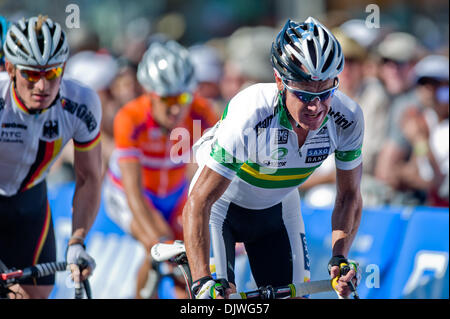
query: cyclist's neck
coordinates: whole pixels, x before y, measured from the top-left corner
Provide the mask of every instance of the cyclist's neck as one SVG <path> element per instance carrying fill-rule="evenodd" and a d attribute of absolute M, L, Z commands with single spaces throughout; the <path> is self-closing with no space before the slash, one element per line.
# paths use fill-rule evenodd
<path fill-rule="evenodd" d="M 55 98 L 50 104 L 50 105 L 44 108 L 32 108 L 28 107 L 21 97 L 16 87 L 15 81 L 13 81 L 12 84 L 12 89 L 14 98 L 19 107 L 20 108 L 24 111 L 29 114 L 35 114 L 33 115 L 39 114 L 49 109 L 54 105 L 56 104 L 56 101 L 60 98 L 59 91 Z"/>

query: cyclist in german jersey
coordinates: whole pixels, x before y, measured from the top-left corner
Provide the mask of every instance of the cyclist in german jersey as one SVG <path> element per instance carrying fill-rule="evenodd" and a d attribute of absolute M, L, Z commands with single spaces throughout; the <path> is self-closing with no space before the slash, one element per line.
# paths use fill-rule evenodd
<path fill-rule="evenodd" d="M 155 273 L 151 266 L 150 248 L 161 239 L 183 239 L 181 213 L 187 197 L 188 183 L 196 167 L 189 174 L 190 152 L 193 139 L 200 137 L 203 130 L 212 127 L 218 118 L 211 105 L 203 98 L 193 93 L 195 86 L 193 67 L 186 49 L 173 40 L 164 44 L 156 42 L 149 47 L 138 67 L 138 80 L 147 92 L 124 106 L 120 109 L 114 120 L 114 139 L 116 145 L 111 157 L 108 171 L 104 186 L 104 193 L 107 213 L 121 228 L 141 242 L 146 251 L 146 256 L 138 272 L 136 291 L 136 298 L 145 297 L 155 292 L 152 278 Z M 144 287 L 149 287 L 147 292 L 141 292 Z"/>
<path fill-rule="evenodd" d="M 52 218 L 47 196 L 46 177 L 50 168 L 66 144 L 72 139 L 75 145 L 74 160 L 76 179 L 75 194 L 73 200 L 72 234 L 66 252 L 66 258 L 75 280 L 82 280 L 88 277 L 95 267 L 95 261 L 85 251 L 84 239 L 94 221 L 100 204 L 101 184 L 101 149 L 99 127 L 101 119 L 101 109 L 99 97 L 94 91 L 76 82 L 62 79 L 64 68 L 69 52 L 66 35 L 59 24 L 42 15 L 21 20 L 9 28 L 4 45 L 7 73 L 0 73 L 0 219 L 0 258 L 7 266 L 20 268 L 39 263 L 55 261 L 56 257 L 55 240 Z M 47 298 L 51 291 L 55 280 L 54 276 L 40 278 L 35 282 L 27 282 L 23 287 L 27 295 L 32 298 Z M 78 257 L 84 258 L 90 265 L 80 276 L 77 261 Z"/>
<path fill-rule="evenodd" d="M 344 67 L 344 57 L 339 43 L 329 30 L 315 19 L 310 17 L 303 24 L 288 20 L 272 45 L 272 61 L 276 84 L 257 84 L 243 90 L 230 101 L 220 121 L 194 145 L 199 168 L 191 184 L 190 194 L 183 213 L 183 221 L 186 250 L 194 282 L 193 293 L 199 298 L 214 298 L 214 288 L 224 284 L 223 278 L 234 288 L 234 246 L 236 242 L 244 242 L 253 276 L 258 286 L 278 286 L 306 281 L 310 279 L 310 267 L 297 187 L 307 179 L 329 154 L 334 152 L 337 170 L 337 196 L 332 218 L 332 257 L 329 264 L 331 278 L 339 276 L 339 265 L 344 262 L 358 228 L 362 209 L 360 186 L 362 163 L 361 149 L 363 138 L 364 122 L 361 107 L 338 90 L 338 75 Z M 347 283 L 357 274 L 353 269 L 338 279 L 337 293 L 345 296 L 351 293 Z M 215 266 L 217 279 L 213 279 L 209 269 L 210 243 Z"/>

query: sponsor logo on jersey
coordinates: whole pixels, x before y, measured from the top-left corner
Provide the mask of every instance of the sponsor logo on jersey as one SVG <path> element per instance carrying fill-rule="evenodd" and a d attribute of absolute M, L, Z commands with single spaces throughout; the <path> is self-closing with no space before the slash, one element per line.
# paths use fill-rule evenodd
<path fill-rule="evenodd" d="M 257 123 L 255 127 L 254 128 L 256 131 L 257 135 L 258 135 L 263 131 L 261 130 L 267 128 L 270 124 L 272 120 L 274 117 L 274 115 L 271 115 L 269 116 L 263 120 Z"/>
<path fill-rule="evenodd" d="M 49 120 L 45 122 L 43 128 L 43 137 L 49 139 L 54 139 L 54 138 L 59 136 L 59 132 L 58 121 L 56 120 Z"/>
<path fill-rule="evenodd" d="M 307 248 L 306 237 L 304 233 L 300 233 L 302 245 L 303 246 L 304 262 L 304 269 L 308 271 L 310 271 L 310 262 L 309 253 Z"/>
<path fill-rule="evenodd" d="M 9 128 L 7 129 L 11 128 L 15 129 L 16 128 L 26 130 L 27 128 L 27 126 L 23 124 L 19 123 L 2 123 L 2 128 Z"/>
<path fill-rule="evenodd" d="M 319 135 L 326 135 L 328 133 L 328 129 L 327 126 L 322 127 L 321 130 L 316 134 Z"/>
<path fill-rule="evenodd" d="M 283 167 L 288 163 L 285 161 L 276 161 L 264 160 L 263 163 L 264 164 L 267 166 L 276 167 Z"/>
<path fill-rule="evenodd" d="M 11 122 L 12 123 L 2 123 L 1 126 L 2 129 L 0 135 L 0 142 L 7 143 L 23 143 L 22 134 L 23 133 L 19 130 L 26 130 L 27 126 L 23 124 Z"/>
<path fill-rule="evenodd" d="M 270 126 L 271 123 L 274 117 L 279 113 L 280 109 L 280 107 L 276 107 L 274 110 L 274 113 L 267 117 L 263 120 L 257 123 L 254 128 L 258 136 L 261 134 L 262 130 Z"/>
<path fill-rule="evenodd" d="M 324 147 L 320 148 L 312 148 L 307 150 L 306 158 L 305 162 L 308 163 L 313 163 L 320 162 L 324 160 L 328 157 L 329 149 L 329 147 Z"/>
<path fill-rule="evenodd" d="M 278 144 L 287 144 L 288 141 L 289 131 L 285 129 L 278 129 L 276 135 Z"/>
<path fill-rule="evenodd" d="M 274 160 L 282 160 L 286 157 L 288 153 L 288 149 L 283 147 L 277 149 L 273 151 L 272 150 L 271 157 Z"/>
<path fill-rule="evenodd" d="M 354 122 L 354 121 L 349 122 L 345 117 L 345 116 L 338 111 L 336 113 L 330 106 L 330 109 L 328 113 L 329 116 L 332 117 L 336 125 L 340 126 L 341 128 L 346 129 L 351 126 Z"/>
<path fill-rule="evenodd" d="M 66 98 L 62 98 L 61 101 L 64 110 L 67 111 L 72 114 L 76 115 L 86 126 L 89 132 L 90 132 L 94 131 L 97 127 L 98 124 L 93 114 L 92 113 L 85 104 L 79 104 L 70 100 Z"/>
<path fill-rule="evenodd" d="M 21 141 L 22 136 L 20 131 L 6 131 L 2 130 L 0 134 L 0 141 L 2 142 L 19 143 L 23 143 L 22 139 Z"/>

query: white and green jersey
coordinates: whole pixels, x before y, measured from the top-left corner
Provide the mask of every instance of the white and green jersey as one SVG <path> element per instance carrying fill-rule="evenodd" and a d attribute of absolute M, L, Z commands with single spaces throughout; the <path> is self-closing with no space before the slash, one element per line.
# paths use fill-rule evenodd
<path fill-rule="evenodd" d="M 361 150 L 363 138 L 364 124 L 363 113 L 358 104 L 338 90 L 333 97 L 330 110 L 319 129 L 310 131 L 303 145 L 299 148 L 297 135 L 292 127 L 275 83 L 255 84 L 243 90 L 232 99 L 225 110 L 221 120 L 193 146 L 200 169 L 205 165 L 225 177 L 233 181 L 223 195 L 225 199 L 246 208 L 261 209 L 277 204 L 292 190 L 304 182 L 323 162 L 330 154 L 335 153 L 336 168 L 343 170 L 350 170 L 361 164 L 362 160 Z"/>

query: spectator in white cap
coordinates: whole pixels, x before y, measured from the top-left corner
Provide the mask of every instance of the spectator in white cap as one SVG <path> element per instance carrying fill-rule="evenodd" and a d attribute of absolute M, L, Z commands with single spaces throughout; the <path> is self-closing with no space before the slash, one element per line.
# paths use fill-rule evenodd
<path fill-rule="evenodd" d="M 223 74 L 223 63 L 219 51 L 211 45 L 203 44 L 197 44 L 190 47 L 189 50 L 191 60 L 194 66 L 195 74 L 197 81 L 197 93 L 211 101 L 215 106 L 216 110 L 220 113 L 223 111 L 223 107 L 218 104 L 221 99 L 220 84 Z"/>
<path fill-rule="evenodd" d="M 424 204 L 448 206 L 448 128 L 449 104 L 448 100 L 449 80 L 449 61 L 447 56 L 431 55 L 419 61 L 413 69 L 415 82 L 414 90 L 396 101 L 393 107 L 389 136 L 389 140 L 383 148 L 377 162 L 377 176 L 395 190 L 402 192 L 399 204 Z"/>
<path fill-rule="evenodd" d="M 407 91 L 411 86 L 411 72 L 414 65 L 417 61 L 422 51 L 421 46 L 413 35 L 403 32 L 395 32 L 387 35 L 379 45 L 377 46 L 376 51 L 380 58 L 379 77 L 384 84 L 388 93 L 393 97 L 397 96 Z"/>

